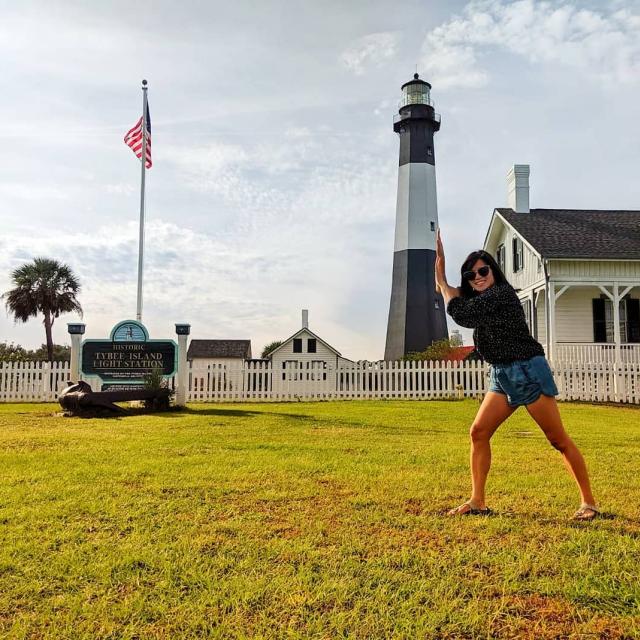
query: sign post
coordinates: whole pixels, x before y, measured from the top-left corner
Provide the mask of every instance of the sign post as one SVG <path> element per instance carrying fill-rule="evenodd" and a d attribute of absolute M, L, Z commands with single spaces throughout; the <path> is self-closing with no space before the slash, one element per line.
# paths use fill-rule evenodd
<path fill-rule="evenodd" d="M 187 357 L 187 344 L 190 328 L 190 324 L 176 324 L 176 333 L 178 336 L 178 349 L 179 347 L 178 364 L 177 384 L 176 393 L 176 406 L 185 406 L 187 398 L 188 380 Z"/>
<path fill-rule="evenodd" d="M 68 332 L 71 337 L 70 371 L 70 380 L 77 383 L 80 379 L 80 356 L 81 338 L 85 331 L 85 324 L 79 323 L 68 323 Z"/>

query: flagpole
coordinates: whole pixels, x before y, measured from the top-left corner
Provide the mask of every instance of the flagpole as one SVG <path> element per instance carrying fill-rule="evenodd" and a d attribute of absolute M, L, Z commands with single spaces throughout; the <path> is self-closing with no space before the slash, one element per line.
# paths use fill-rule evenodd
<path fill-rule="evenodd" d="M 142 83 L 143 98 L 142 125 L 142 144 L 141 167 L 141 185 L 140 208 L 139 241 L 138 271 L 137 294 L 137 304 L 136 319 L 141 322 L 142 318 L 142 293 L 143 271 L 144 239 L 145 198 L 145 181 L 146 159 L 147 135 L 147 80 L 143 78 Z"/>

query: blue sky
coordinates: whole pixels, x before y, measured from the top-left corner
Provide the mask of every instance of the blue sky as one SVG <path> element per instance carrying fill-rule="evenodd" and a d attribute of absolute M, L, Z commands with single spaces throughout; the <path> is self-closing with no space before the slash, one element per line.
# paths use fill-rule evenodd
<path fill-rule="evenodd" d="M 416 70 L 433 85 L 432 95 L 443 122 L 435 141 L 439 216 L 446 253 L 449 282 L 458 284 L 459 265 L 468 252 L 482 246 L 493 208 L 506 205 L 506 173 L 513 163 L 531 164 L 531 207 L 640 209 L 638 105 L 640 101 L 640 2 L 273 2 L 10 2 L 0 1 L 0 69 L 4 82 L 0 113 L 0 291 L 10 288 L 9 271 L 35 256 L 47 256 L 67 262 L 81 278 L 87 337 L 104 337 L 117 321 L 135 316 L 139 164 L 121 138 L 141 114 L 140 79 L 148 78 L 155 166 L 148 173 L 144 321 L 153 337 L 173 337 L 175 322 L 191 322 L 193 338 L 251 338 L 255 354 L 269 341 L 287 337 L 300 327 L 301 308 L 310 309 L 310 328 L 351 359 L 379 359 L 383 354 L 391 283 L 398 144 L 392 125 L 401 86 Z M 35 347 L 45 339 L 40 319 L 19 326 L 0 310 L 0 339 Z M 54 340 L 67 343 L 66 323 L 79 319 L 69 314 L 54 324 Z"/>

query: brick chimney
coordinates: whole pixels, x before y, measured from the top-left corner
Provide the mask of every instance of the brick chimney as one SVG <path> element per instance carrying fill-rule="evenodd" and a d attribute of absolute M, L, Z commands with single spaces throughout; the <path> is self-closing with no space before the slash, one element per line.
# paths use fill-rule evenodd
<path fill-rule="evenodd" d="M 307 328 L 308 330 L 308 310 L 304 309 L 302 311 L 302 328 Z"/>

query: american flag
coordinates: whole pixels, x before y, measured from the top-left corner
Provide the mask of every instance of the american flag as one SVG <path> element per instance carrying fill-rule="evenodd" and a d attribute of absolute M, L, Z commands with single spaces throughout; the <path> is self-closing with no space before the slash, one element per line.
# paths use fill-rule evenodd
<path fill-rule="evenodd" d="M 143 122 L 143 118 L 141 117 L 133 128 L 127 132 L 124 138 L 124 142 L 130 147 L 138 158 L 141 158 L 142 154 L 143 138 L 142 134 Z M 146 139 L 146 168 L 150 168 L 152 165 L 151 150 L 151 124 L 148 104 L 147 103 L 146 114 L 146 126 L 147 130 Z"/>

